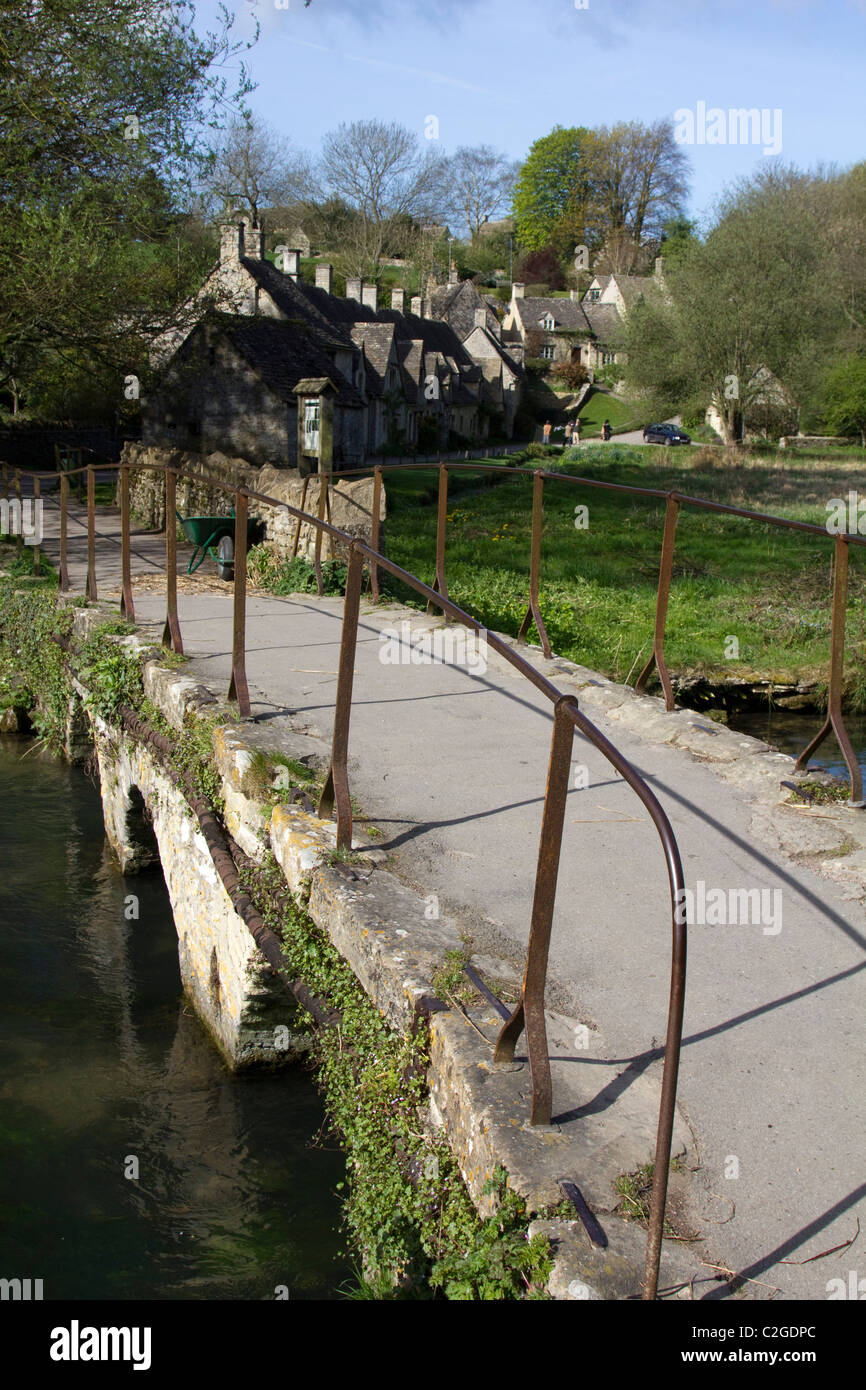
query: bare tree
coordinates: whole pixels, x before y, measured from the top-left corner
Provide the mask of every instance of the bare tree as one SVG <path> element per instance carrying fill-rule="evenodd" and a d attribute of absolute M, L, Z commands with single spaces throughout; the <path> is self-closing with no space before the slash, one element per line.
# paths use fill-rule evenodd
<path fill-rule="evenodd" d="M 602 127 L 592 131 L 589 158 L 591 166 L 591 217 L 598 242 L 620 237 L 624 232 L 638 246 L 648 239 L 659 236 L 666 221 L 682 212 L 687 189 L 688 162 L 675 140 L 672 120 L 661 118 L 648 127 L 639 122 L 619 123 L 612 128 Z"/>
<path fill-rule="evenodd" d="M 488 145 L 474 147 L 460 147 L 448 161 L 448 180 L 450 188 L 449 210 L 475 238 L 483 225 L 509 206 L 515 184 L 521 165 L 508 159 Z"/>
<path fill-rule="evenodd" d="M 352 228 L 351 245 L 341 248 L 352 261 L 357 273 L 375 275 L 395 228 L 419 221 L 436 219 L 446 199 L 443 161 L 436 153 L 422 151 L 418 137 L 401 125 L 372 120 L 344 123 L 324 136 L 321 164 L 321 176 L 331 195 L 342 199 L 360 215 Z"/>
<path fill-rule="evenodd" d="M 204 192 L 212 212 L 220 213 L 228 208 L 240 208 L 251 213 L 254 221 L 259 224 L 261 209 L 274 204 L 299 205 L 319 194 L 309 158 L 265 123 L 254 118 L 247 120 L 237 118 L 231 122 L 223 139 L 214 152 L 212 168 L 207 178 Z"/>

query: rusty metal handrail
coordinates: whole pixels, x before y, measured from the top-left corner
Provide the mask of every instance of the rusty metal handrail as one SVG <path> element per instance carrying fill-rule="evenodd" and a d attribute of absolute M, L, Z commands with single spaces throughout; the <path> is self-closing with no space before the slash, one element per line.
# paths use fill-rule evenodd
<path fill-rule="evenodd" d="M 684 879 L 680 855 L 669 819 L 648 784 L 600 731 L 581 713 L 576 697 L 564 694 L 512 647 L 455 604 L 444 591 L 444 553 L 442 557 L 442 591 L 431 588 L 373 548 L 333 526 L 322 514 L 322 487 L 317 517 L 252 488 L 235 488 L 237 554 L 243 557 L 235 572 L 231 694 L 250 712 L 245 673 L 246 516 L 249 500 L 263 502 L 317 528 L 317 553 L 325 535 L 349 551 L 330 769 L 319 805 L 320 816 L 336 811 L 338 849 L 352 846 L 352 814 L 347 765 L 349 732 L 364 560 L 399 579 L 441 612 L 476 633 L 550 701 L 554 709 L 554 723 L 526 964 L 520 1001 L 499 1034 L 494 1055 L 500 1059 L 513 1057 L 517 1039 L 525 1027 L 533 1094 L 530 1124 L 549 1125 L 552 1119 L 552 1087 L 544 1011 L 544 998 L 573 734 L 578 728 L 620 773 L 645 806 L 659 836 L 665 856 L 671 901 L 672 946 L 668 1014 L 643 1291 L 645 1300 L 656 1298 L 679 1065 L 685 988 L 687 925 L 683 911 Z M 133 465 L 138 470 L 166 474 L 166 517 L 167 617 L 162 641 L 179 652 L 183 651 L 177 610 L 175 498 L 177 477 L 202 479 L 170 464 Z M 93 585 L 95 589 L 94 465 L 88 466 L 88 589 L 91 576 L 91 541 L 94 548 Z M 123 575 L 128 561 L 129 529 L 122 527 Z"/>
<path fill-rule="evenodd" d="M 542 521 L 540 495 L 543 482 L 547 480 L 666 501 L 666 511 L 657 589 L 653 643 L 650 657 L 635 681 L 635 691 L 643 692 L 654 665 L 659 673 L 667 712 L 675 710 L 675 696 L 664 654 L 665 630 L 671 583 L 677 523 L 680 507 L 688 506 L 818 536 L 824 540 L 833 535 L 826 527 L 688 495 L 680 492 L 605 481 L 557 471 L 473 462 L 440 461 L 439 499 L 447 488 L 447 474 L 450 470 L 498 474 L 512 478 L 532 476 L 534 486 L 530 572 L 530 607 L 518 633 L 518 640 L 524 641 L 534 618 L 545 657 L 550 657 L 549 641 L 542 622 L 538 598 Z M 798 756 L 795 766 L 799 771 L 832 730 L 836 735 L 848 770 L 850 782 L 849 807 L 864 809 L 862 772 L 845 725 L 841 702 L 844 666 L 847 584 L 847 548 L 844 571 L 838 568 L 842 549 L 837 544 L 831 619 L 831 649 L 827 718 L 816 736 Z M 437 581 L 445 582 L 444 569 L 445 545 L 444 522 L 437 523 Z M 375 471 L 402 471 L 429 466 L 418 462 L 402 464 L 378 464 Z M 866 537 L 845 531 L 836 537 L 846 545 L 866 545 Z M 332 473 L 334 479 L 368 475 L 369 467 Z"/>

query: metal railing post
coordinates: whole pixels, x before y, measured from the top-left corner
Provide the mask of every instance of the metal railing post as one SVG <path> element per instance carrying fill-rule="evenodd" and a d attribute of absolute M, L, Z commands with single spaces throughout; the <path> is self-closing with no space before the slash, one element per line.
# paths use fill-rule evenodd
<path fill-rule="evenodd" d="M 23 547 L 23 512 L 22 505 L 21 472 L 17 467 L 14 472 L 14 484 L 15 492 L 18 504 L 18 516 L 16 544 L 19 549 Z"/>
<path fill-rule="evenodd" d="M 292 560 L 297 556 L 302 523 L 300 515 L 297 520 L 291 553 Z M 299 511 L 303 512 L 305 508 L 310 474 L 304 477 L 302 493 L 299 505 Z"/>
<path fill-rule="evenodd" d="M 363 553 L 353 543 L 349 559 L 346 585 L 331 761 L 329 772 L 319 803 L 318 814 L 320 818 L 331 817 L 336 804 L 337 836 L 337 849 L 350 849 L 352 841 L 352 813 L 347 770 L 349 728 L 364 565 Z"/>
<path fill-rule="evenodd" d="M 66 472 L 60 474 L 60 548 L 59 571 L 59 587 L 61 592 L 67 592 L 70 587 L 67 559 L 67 532 L 68 516 L 69 482 Z"/>
<path fill-rule="evenodd" d="M 371 550 L 379 551 L 380 531 L 380 519 L 382 484 L 382 468 L 377 464 L 374 468 L 374 482 L 371 524 Z M 371 595 L 374 601 L 379 601 L 380 596 L 378 574 L 378 566 L 375 560 L 370 559 L 370 570 Z"/>
<path fill-rule="evenodd" d="M 564 695 L 556 703 L 527 955 L 520 1001 L 499 1034 L 494 1053 L 494 1062 L 512 1062 L 517 1039 L 525 1027 L 532 1085 L 531 1126 L 549 1126 L 552 1114 L 552 1086 L 544 1010 L 544 999 L 548 960 L 575 726 L 567 710 L 577 708 L 577 699 Z"/>
<path fill-rule="evenodd" d="M 87 465 L 86 475 L 87 479 L 87 526 L 88 548 L 86 591 L 86 597 L 89 602 L 97 602 L 96 562 L 95 557 L 95 473 L 92 465 Z"/>
<path fill-rule="evenodd" d="M 530 601 L 528 610 L 519 630 L 517 638 L 518 642 L 525 642 L 529 630 L 530 622 L 534 619 L 540 638 L 544 657 L 549 660 L 552 654 L 548 635 L 540 612 L 539 593 L 543 514 L 543 493 L 544 479 L 541 471 L 536 471 L 533 480 L 533 500 L 530 567 Z"/>
<path fill-rule="evenodd" d="M 667 496 L 664 532 L 658 584 L 653 649 L 648 661 L 635 682 L 635 692 L 643 691 L 654 664 L 656 666 L 665 697 L 666 711 L 671 712 L 675 707 L 674 692 L 665 662 L 664 647 L 666 620 L 669 598 L 679 505 L 674 492 Z"/>
<path fill-rule="evenodd" d="M 440 462 L 439 473 L 435 578 L 431 587 L 447 599 L 448 594 L 445 576 L 445 561 L 448 493 L 448 470 L 446 465 Z M 427 614 L 436 612 L 435 606 L 428 600 Z"/>
<path fill-rule="evenodd" d="M 314 563 L 317 585 L 317 592 L 319 597 L 324 596 L 324 590 L 321 563 L 321 556 L 323 533 L 322 527 L 316 527 L 316 533 L 314 551 Z M 328 502 L 328 473 L 319 473 L 319 491 L 317 513 L 317 520 L 325 521 Z"/>
<path fill-rule="evenodd" d="M 33 517 L 34 533 L 38 535 L 40 503 L 41 494 L 39 477 L 34 474 L 33 479 L 33 501 L 34 513 Z M 33 546 L 33 569 L 35 574 L 39 575 L 41 567 L 41 559 L 40 546 L 38 542 Z M 23 519 L 22 521 L 22 533 L 23 531 Z"/>
<path fill-rule="evenodd" d="M 245 664 L 245 642 L 247 555 L 247 530 L 248 500 L 246 494 L 238 491 L 235 495 L 234 588 L 232 666 L 232 672 L 227 699 L 237 701 L 242 718 L 250 718 L 251 710 Z"/>
<path fill-rule="evenodd" d="M 165 542 L 166 564 L 166 593 L 167 615 L 162 637 L 162 644 L 179 654 L 183 654 L 183 648 L 178 616 L 177 602 L 176 517 L 176 475 L 173 469 L 167 468 L 165 474 Z"/>
<path fill-rule="evenodd" d="M 832 606 L 830 667 L 827 718 L 818 733 L 798 757 L 795 766 L 798 771 L 805 769 L 810 757 L 832 729 L 836 736 L 849 772 L 851 793 L 848 804 L 859 809 L 864 807 L 861 769 L 845 725 L 841 703 L 844 672 L 844 650 L 848 581 L 849 546 L 847 535 L 837 534 L 835 544 L 835 564 Z"/>
<path fill-rule="evenodd" d="M 129 465 L 123 464 L 120 471 L 121 529 L 121 558 L 122 564 L 120 612 L 129 622 L 134 622 L 135 617 L 131 583 L 130 524 L 130 486 Z"/>

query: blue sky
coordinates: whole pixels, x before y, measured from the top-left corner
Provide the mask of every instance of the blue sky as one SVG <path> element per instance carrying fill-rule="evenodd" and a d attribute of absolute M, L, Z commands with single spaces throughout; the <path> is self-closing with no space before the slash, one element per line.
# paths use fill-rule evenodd
<path fill-rule="evenodd" d="M 374 118 L 400 121 L 424 139 L 430 115 L 438 118 L 439 148 L 446 153 L 460 145 L 490 144 L 517 160 L 556 124 L 594 126 L 624 120 L 650 120 L 697 108 L 765 108 L 781 133 L 780 162 L 806 168 L 821 164 L 845 167 L 866 157 L 866 86 L 862 74 L 866 49 L 866 0 L 577 0 L 511 0 L 311 0 L 234 0 L 237 33 L 250 34 L 257 16 L 262 36 L 247 58 L 256 87 L 250 107 L 298 145 L 315 153 L 324 132 L 343 121 Z M 683 146 L 692 164 L 691 214 L 702 219 L 726 184 L 755 170 L 765 157 L 761 145 L 718 143 Z M 214 0 L 196 5 L 198 29 L 210 27 L 217 13 Z"/>

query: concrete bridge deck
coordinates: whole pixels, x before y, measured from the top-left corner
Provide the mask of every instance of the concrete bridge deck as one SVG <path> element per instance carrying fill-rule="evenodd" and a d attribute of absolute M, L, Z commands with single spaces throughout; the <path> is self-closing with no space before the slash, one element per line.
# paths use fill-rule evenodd
<path fill-rule="evenodd" d="M 763 917 L 691 926 L 679 1106 L 693 1137 L 686 1162 L 694 1171 L 678 1217 L 703 1237 L 698 1254 L 746 1277 L 750 1297 L 825 1299 L 831 1279 L 846 1280 L 862 1259 L 861 1243 L 817 1261 L 813 1257 L 854 1237 L 866 1218 L 863 996 L 866 816 L 841 806 L 795 809 L 782 803 L 793 761 L 684 709 L 667 716 L 658 700 L 638 697 L 582 668 L 533 652 L 533 661 L 566 692 L 577 692 L 584 711 L 649 781 L 671 819 L 697 906 L 720 889 L 731 916 L 741 891 L 763 890 Z M 500 979 L 519 973 L 528 932 L 552 719 L 550 707 L 516 671 L 491 653 L 483 674 L 453 665 L 385 664 L 381 631 L 440 627 L 438 620 L 366 603 L 362 605 L 350 737 L 350 789 L 376 826 L 395 873 L 438 903 L 471 939 L 474 958 Z M 656 1119 L 646 1081 L 659 1075 L 669 975 L 670 913 L 664 861 L 654 828 L 634 795 L 588 741 L 575 737 L 574 763 L 587 769 L 569 795 L 550 962 L 549 1006 L 555 1120 L 565 1131 L 585 1131 L 586 1172 L 569 1174 L 595 1204 L 612 1206 L 610 1179 L 628 1164 L 630 1129 L 650 1134 Z M 249 596 L 247 615 L 247 668 L 254 721 L 326 756 L 332 727 L 340 637 L 341 600 Z M 181 588 L 178 611 L 189 670 L 216 691 L 227 686 L 230 671 L 231 591 L 194 593 Z M 118 591 L 118 520 L 99 512 L 99 597 Z M 158 572 L 163 554 L 161 537 L 133 537 L 133 572 Z M 136 591 L 136 617 L 162 631 L 164 598 Z M 69 527 L 72 587 L 84 590 L 83 546 Z M 56 517 L 48 504 L 45 549 L 56 557 Z M 576 1044 L 579 1023 L 589 1025 L 589 1047 Z"/>

